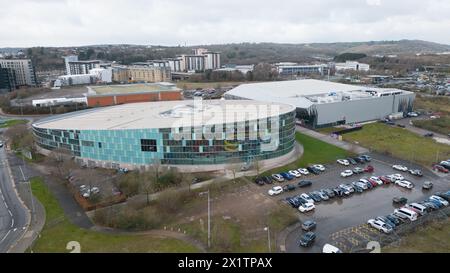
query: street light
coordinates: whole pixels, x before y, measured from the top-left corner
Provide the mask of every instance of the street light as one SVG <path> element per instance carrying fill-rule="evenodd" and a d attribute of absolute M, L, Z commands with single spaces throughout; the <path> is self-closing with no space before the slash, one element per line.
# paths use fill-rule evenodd
<path fill-rule="evenodd" d="M 198 194 L 201 196 L 207 193 L 208 203 L 208 248 L 212 247 L 211 246 L 211 216 L 210 199 L 210 191 L 208 190 L 209 191 L 201 192 Z"/>
<path fill-rule="evenodd" d="M 270 230 L 269 226 L 268 226 L 264 228 L 264 231 L 267 231 L 268 244 L 268 248 L 270 254 L 271 252 L 271 245 L 270 234 Z"/>

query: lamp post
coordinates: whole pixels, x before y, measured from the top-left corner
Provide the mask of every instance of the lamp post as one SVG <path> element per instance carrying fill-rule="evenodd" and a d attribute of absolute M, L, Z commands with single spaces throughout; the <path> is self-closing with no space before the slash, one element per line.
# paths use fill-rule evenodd
<path fill-rule="evenodd" d="M 199 194 L 200 196 L 206 194 L 207 194 L 208 204 L 208 248 L 212 247 L 211 246 L 211 214 L 210 197 L 210 191 L 208 190 L 209 191 L 201 192 Z"/>
<path fill-rule="evenodd" d="M 270 230 L 269 226 L 268 226 L 264 228 L 264 231 L 267 231 L 268 247 L 269 253 L 271 253 L 271 245 L 270 234 Z"/>

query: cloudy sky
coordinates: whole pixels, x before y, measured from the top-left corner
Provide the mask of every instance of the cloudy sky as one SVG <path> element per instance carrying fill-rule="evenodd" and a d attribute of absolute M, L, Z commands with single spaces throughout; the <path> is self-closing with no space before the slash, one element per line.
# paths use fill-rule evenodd
<path fill-rule="evenodd" d="M 0 0 L 0 47 L 13 46 L 64 46 L 115 43 L 174 45 L 189 45 L 240 42 L 272 42 L 295 43 L 356 41 L 381 40 L 418 39 L 450 44 L 450 0 L 274 0 L 91 0 Z"/>

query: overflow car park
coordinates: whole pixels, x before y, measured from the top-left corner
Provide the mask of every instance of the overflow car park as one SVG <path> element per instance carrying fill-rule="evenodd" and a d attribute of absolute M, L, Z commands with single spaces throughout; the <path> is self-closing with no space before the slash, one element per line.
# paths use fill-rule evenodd
<path fill-rule="evenodd" d="M 395 209 L 399 209 L 401 205 L 393 203 L 393 199 L 401 197 L 406 198 L 408 204 L 423 201 L 437 192 L 446 192 L 450 190 L 450 177 L 432 171 L 413 164 L 382 155 L 373 154 L 371 162 L 367 162 L 347 165 L 336 162 L 328 165 L 324 165 L 325 169 L 317 174 L 302 175 L 298 177 L 289 177 L 282 182 L 275 181 L 260 187 L 266 197 L 286 204 L 285 208 L 297 210 L 300 222 L 311 220 L 315 221 L 317 226 L 314 231 L 316 236 L 313 242 L 306 247 L 299 245 L 300 239 L 305 233 L 300 227 L 293 230 L 287 236 L 283 246 L 276 246 L 287 252 L 322 252 L 323 245 L 330 244 L 340 244 L 336 246 L 345 252 L 360 248 L 365 249 L 363 242 L 367 243 L 369 238 L 376 240 L 381 233 L 367 224 L 368 220 L 386 216 L 393 213 Z M 303 205 L 305 202 L 298 204 L 300 208 L 296 208 L 289 202 L 289 198 L 298 196 L 309 197 L 314 201 L 314 208 Z M 394 170 L 393 165 L 401 165 L 413 170 L 421 170 L 422 176 L 418 176 L 414 172 Z M 281 186 L 286 190 L 277 195 L 269 196 L 266 192 L 274 186 Z M 356 168 L 367 170 L 362 172 L 358 171 L 347 177 L 342 177 L 341 173 L 347 170 Z M 411 183 L 413 187 L 407 186 L 403 183 L 396 183 L 398 176 Z M 432 182 L 433 188 L 429 190 L 422 187 Z M 386 175 L 398 174 L 388 181 Z M 332 193 L 340 185 L 341 191 Z M 368 183 L 361 183 L 365 178 Z"/>

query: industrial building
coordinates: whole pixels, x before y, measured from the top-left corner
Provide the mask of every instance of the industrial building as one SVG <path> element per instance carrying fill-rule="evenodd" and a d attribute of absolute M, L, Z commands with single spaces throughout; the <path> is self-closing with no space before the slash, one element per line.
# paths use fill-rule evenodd
<path fill-rule="evenodd" d="M 120 104 L 141 102 L 160 101 L 181 100 L 183 96 L 181 89 L 177 88 L 175 84 L 164 82 L 157 83 L 136 84 L 118 85 L 94 86 L 88 86 L 87 105 L 91 107 L 102 106 L 108 106 Z"/>
<path fill-rule="evenodd" d="M 0 59 L 0 67 L 5 69 L 12 70 L 9 74 L 9 78 L 14 77 L 14 81 L 17 87 L 24 86 L 36 86 L 37 84 L 36 76 L 34 67 L 30 59 Z"/>
<path fill-rule="evenodd" d="M 334 74 L 333 65 L 329 64 L 307 64 L 303 65 L 295 63 L 276 63 L 275 66 L 280 76 L 290 76 L 313 75 L 318 75 L 322 76 Z"/>
<path fill-rule="evenodd" d="M 303 121 L 305 125 L 314 128 L 357 123 L 381 119 L 393 114 L 405 113 L 412 111 L 415 95 L 413 92 L 396 89 L 386 89 L 343 84 L 325 81 L 313 80 L 310 79 L 306 80 L 284 81 L 249 84 L 241 85 L 227 92 L 224 96 L 227 99 L 242 99 L 293 104 L 297 109 L 297 119 Z"/>
<path fill-rule="evenodd" d="M 336 71 L 347 71 L 345 70 L 359 71 L 368 72 L 370 69 L 370 65 L 368 64 L 361 63 L 354 61 L 347 61 L 344 63 L 335 63 L 335 67 Z"/>
<path fill-rule="evenodd" d="M 132 169 L 141 169 L 153 164 L 174 166 L 180 169 L 217 170 L 224 170 L 224 165 L 238 162 L 247 163 L 257 159 L 263 164 L 268 161 L 279 160 L 283 163 L 295 153 L 295 109 L 292 105 L 251 101 L 206 100 L 184 101 L 148 102 L 91 109 L 55 116 L 41 120 L 32 124 L 35 141 L 43 153 L 56 149 L 66 150 L 89 166 L 96 166 L 108 168 L 126 167 Z"/>
<path fill-rule="evenodd" d="M 76 74 L 59 76 L 54 83 L 54 87 L 57 88 L 64 86 L 81 85 L 85 84 L 108 83 L 112 82 L 112 68 L 95 68 L 90 70 L 85 74 Z"/>

